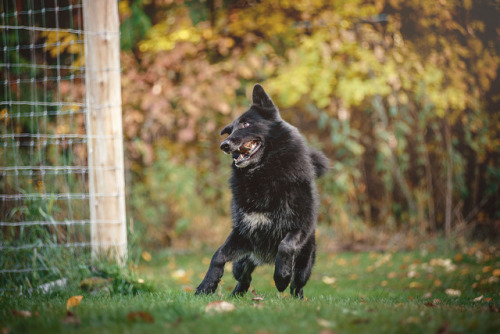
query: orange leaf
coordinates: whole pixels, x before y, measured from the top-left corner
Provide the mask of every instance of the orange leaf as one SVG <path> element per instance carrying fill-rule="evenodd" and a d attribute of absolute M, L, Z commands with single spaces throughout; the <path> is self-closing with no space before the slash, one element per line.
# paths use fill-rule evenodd
<path fill-rule="evenodd" d="M 136 311 L 132 312 L 129 312 L 126 317 L 129 320 L 133 322 L 140 321 L 151 323 L 155 322 L 153 316 L 149 313 L 142 311 Z"/>
<path fill-rule="evenodd" d="M 83 298 L 83 296 L 79 295 L 71 297 L 67 300 L 67 310 L 71 309 L 70 308 L 78 306 Z"/>

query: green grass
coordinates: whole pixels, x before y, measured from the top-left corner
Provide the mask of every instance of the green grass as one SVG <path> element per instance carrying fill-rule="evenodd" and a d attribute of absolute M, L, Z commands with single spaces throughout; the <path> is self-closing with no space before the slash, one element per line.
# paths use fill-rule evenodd
<path fill-rule="evenodd" d="M 111 289 L 111 293 L 91 294 L 80 289 L 75 281 L 67 290 L 45 295 L 29 296 L 2 296 L 0 302 L 0 329 L 12 333 L 43 332 L 57 332 L 94 333 L 98 332 L 177 333 L 435 333 L 500 333 L 500 284 L 495 269 L 500 269 L 500 257 L 498 253 L 470 249 L 467 253 L 458 255 L 444 251 L 420 251 L 389 253 L 358 253 L 320 254 L 311 279 L 305 289 L 306 301 L 294 299 L 288 293 L 278 294 L 272 283 L 273 268 L 269 266 L 259 267 L 254 274 L 252 287 L 263 300 L 254 302 L 252 292 L 241 298 L 231 298 L 230 293 L 235 284 L 227 265 L 225 275 L 217 293 L 211 296 L 196 297 L 192 291 L 201 280 L 208 265 L 210 253 L 177 255 L 166 252 L 154 254 L 150 263 L 142 261 L 136 272 L 146 285 L 154 287 L 152 292 L 145 289 L 137 294 L 126 294 L 121 290 Z M 80 321 L 79 325 L 62 323 L 66 313 L 66 300 L 73 295 L 83 295 L 83 300 L 73 311 Z M 235 305 L 235 311 L 224 313 L 205 312 L 208 303 L 223 299 Z M 145 312 L 153 317 L 153 322 L 127 319 L 127 314 L 134 311 Z M 32 317 L 24 318 L 12 313 L 16 310 L 31 311 Z M 452 296 L 447 289 L 459 291 L 461 296 Z M 473 301 L 482 295 L 482 300 Z"/>

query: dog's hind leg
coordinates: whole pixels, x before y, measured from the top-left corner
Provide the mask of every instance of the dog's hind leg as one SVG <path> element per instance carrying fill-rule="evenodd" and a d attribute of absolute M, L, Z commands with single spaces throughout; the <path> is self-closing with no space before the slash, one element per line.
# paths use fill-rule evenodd
<path fill-rule="evenodd" d="M 316 252 L 315 237 L 313 233 L 306 242 L 301 250 L 297 254 L 294 260 L 293 274 L 292 281 L 290 287 L 290 292 L 292 296 L 297 297 L 303 299 L 303 288 L 306 284 L 310 277 L 313 265 L 314 265 Z"/>
<path fill-rule="evenodd" d="M 242 296 L 248 291 L 250 284 L 252 278 L 251 275 L 254 270 L 256 266 L 253 261 L 248 257 L 250 256 L 246 256 L 233 263 L 233 274 L 235 278 L 238 282 L 235 288 L 232 293 L 233 296 Z"/>

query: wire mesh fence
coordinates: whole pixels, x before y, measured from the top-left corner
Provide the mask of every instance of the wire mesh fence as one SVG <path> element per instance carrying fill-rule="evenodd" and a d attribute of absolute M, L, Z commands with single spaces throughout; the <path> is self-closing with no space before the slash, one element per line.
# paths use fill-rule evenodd
<path fill-rule="evenodd" d="M 2 0 L 0 14 L 0 115 L 0 289 L 11 289 L 23 284 L 28 286 L 64 276 L 68 263 L 85 265 L 89 261 L 92 248 L 117 245 L 117 241 L 96 236 L 96 226 L 118 225 L 124 230 L 124 215 L 101 217 L 95 214 L 95 206 L 106 197 L 123 199 L 123 188 L 118 180 L 105 188 L 105 192 L 93 186 L 92 177 L 103 172 L 115 172 L 112 177 L 123 178 L 123 167 L 118 159 L 109 159 L 110 165 L 91 158 L 96 145 L 110 146 L 106 142 L 121 142 L 121 131 L 108 135 L 89 133 L 89 117 L 91 113 L 100 114 L 108 113 L 110 108 L 89 96 L 88 81 L 95 81 L 99 72 L 110 73 L 108 69 L 92 68 L 85 64 L 85 39 L 92 35 L 106 37 L 108 33 L 84 28 L 85 17 L 96 13 L 86 13 L 86 1 L 76 0 Z M 127 240 L 122 238 L 118 242 L 122 248 Z M 119 77 L 119 60 L 114 71 Z M 98 163 L 89 165 L 89 160 Z"/>

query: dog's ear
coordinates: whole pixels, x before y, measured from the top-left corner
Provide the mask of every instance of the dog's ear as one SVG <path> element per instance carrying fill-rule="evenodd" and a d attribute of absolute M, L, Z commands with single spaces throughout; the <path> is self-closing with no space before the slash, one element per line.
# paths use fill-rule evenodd
<path fill-rule="evenodd" d="M 266 108 L 271 108 L 275 107 L 275 106 L 272 100 L 260 84 L 255 84 L 253 91 L 252 98 L 252 103 L 255 105 Z"/>
<path fill-rule="evenodd" d="M 234 125 L 230 124 L 226 126 L 221 130 L 220 134 L 221 136 L 225 134 L 231 134 L 233 127 L 233 126 Z"/>

